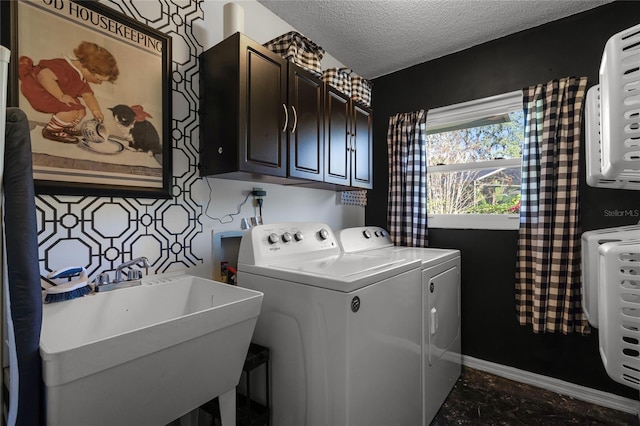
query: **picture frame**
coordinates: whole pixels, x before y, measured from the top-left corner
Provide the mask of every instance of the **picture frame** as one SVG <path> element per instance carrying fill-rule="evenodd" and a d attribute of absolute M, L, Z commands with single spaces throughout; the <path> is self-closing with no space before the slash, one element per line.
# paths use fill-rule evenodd
<path fill-rule="evenodd" d="M 28 117 L 31 135 L 34 183 L 36 194 L 109 196 L 155 198 L 171 198 L 172 164 L 171 37 L 94 1 L 64 0 L 18 0 L 0 3 L 1 42 L 12 50 L 7 105 L 20 107 Z M 51 79 L 58 85 L 51 88 Z"/>

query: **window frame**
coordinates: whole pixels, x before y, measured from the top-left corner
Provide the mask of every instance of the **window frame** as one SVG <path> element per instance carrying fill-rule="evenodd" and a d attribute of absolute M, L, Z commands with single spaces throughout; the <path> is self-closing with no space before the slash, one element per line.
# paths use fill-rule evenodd
<path fill-rule="evenodd" d="M 520 90 L 498 95 L 429 110 L 427 114 L 426 129 L 430 133 L 439 128 L 444 129 L 453 125 L 482 119 L 494 115 L 498 115 L 523 110 L 523 92 Z M 511 230 L 517 230 L 519 226 L 519 214 L 434 214 L 427 212 L 428 224 L 429 228 L 458 229 Z M 427 166 L 427 174 L 434 173 L 443 173 L 468 170 L 486 169 L 521 166 L 522 157 L 514 159 L 500 159 L 470 163 L 445 165 Z"/>

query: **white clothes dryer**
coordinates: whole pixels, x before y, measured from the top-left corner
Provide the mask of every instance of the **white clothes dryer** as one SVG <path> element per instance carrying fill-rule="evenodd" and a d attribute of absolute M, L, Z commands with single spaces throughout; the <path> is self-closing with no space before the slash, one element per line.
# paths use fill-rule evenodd
<path fill-rule="evenodd" d="M 335 232 L 344 252 L 377 255 L 381 255 L 389 261 L 399 258 L 406 260 L 419 259 L 422 264 L 421 284 L 422 290 L 422 406 L 423 412 L 422 425 L 428 426 L 435 416 L 461 374 L 461 320 L 460 251 L 451 249 L 420 248 L 395 246 L 387 231 L 382 228 L 372 226 L 349 228 Z"/>
<path fill-rule="evenodd" d="M 390 259 L 376 254 L 342 253 L 335 235 L 328 225 L 320 223 L 283 223 L 257 226 L 245 232 L 241 241 L 238 262 L 238 285 L 264 292 L 262 308 L 252 341 L 271 349 L 271 386 L 272 424 L 276 426 L 360 426 L 416 425 L 421 423 L 421 309 L 420 260 Z"/>

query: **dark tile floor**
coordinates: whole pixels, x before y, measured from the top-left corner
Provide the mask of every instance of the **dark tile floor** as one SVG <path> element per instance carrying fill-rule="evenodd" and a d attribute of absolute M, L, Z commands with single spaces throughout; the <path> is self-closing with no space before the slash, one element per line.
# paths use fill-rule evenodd
<path fill-rule="evenodd" d="M 464 366 L 461 377 L 432 422 L 430 426 L 461 425 L 520 425 L 543 426 L 576 425 L 640 425 L 637 416 L 595 405 L 552 392 L 469 368 Z"/>

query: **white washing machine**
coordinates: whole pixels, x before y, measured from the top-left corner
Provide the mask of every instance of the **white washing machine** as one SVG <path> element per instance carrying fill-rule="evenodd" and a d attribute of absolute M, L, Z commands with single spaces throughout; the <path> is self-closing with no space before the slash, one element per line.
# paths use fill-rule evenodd
<path fill-rule="evenodd" d="M 271 385 L 272 425 L 277 426 L 361 426 L 418 425 L 421 421 L 421 308 L 420 261 L 400 258 L 390 259 L 376 254 L 342 253 L 335 235 L 328 225 L 320 223 L 284 223 L 256 226 L 242 236 L 238 260 L 238 285 L 264 292 L 262 308 L 252 341 L 271 348 Z"/>
<path fill-rule="evenodd" d="M 422 272 L 420 280 L 422 290 L 422 377 L 423 425 L 429 425 L 461 374 L 461 345 L 460 250 L 427 248 L 395 247 L 387 231 L 378 227 L 356 227 L 338 231 L 336 234 L 344 252 L 349 253 L 364 253 L 382 256 L 390 261 L 397 258 L 422 260 Z"/>

